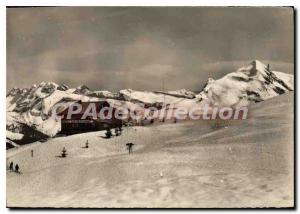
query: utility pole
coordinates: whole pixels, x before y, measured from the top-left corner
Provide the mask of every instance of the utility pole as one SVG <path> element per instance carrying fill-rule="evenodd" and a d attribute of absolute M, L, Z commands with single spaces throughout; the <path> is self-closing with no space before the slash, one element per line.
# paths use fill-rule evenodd
<path fill-rule="evenodd" d="M 165 90 L 164 77 L 162 79 L 162 83 L 163 97 L 163 106 L 162 106 L 164 110 L 164 114 L 163 117 L 162 122 L 165 122 L 165 115 L 166 111 L 165 113 L 166 108 L 165 101 Z"/>

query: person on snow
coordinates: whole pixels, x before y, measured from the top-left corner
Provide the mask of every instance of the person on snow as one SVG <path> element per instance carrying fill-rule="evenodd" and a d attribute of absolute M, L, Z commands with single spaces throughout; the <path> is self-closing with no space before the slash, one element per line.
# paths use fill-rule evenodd
<path fill-rule="evenodd" d="M 132 143 L 127 143 L 126 145 L 130 155 L 131 152 L 132 154 L 132 148 L 134 144 Z"/>
<path fill-rule="evenodd" d="M 85 148 L 89 148 L 89 144 L 87 139 L 86 143 Z"/>
<path fill-rule="evenodd" d="M 10 162 L 9 169 L 11 171 L 13 171 L 13 162 Z"/>
<path fill-rule="evenodd" d="M 19 165 L 17 163 L 15 167 L 15 172 L 18 173 L 19 173 Z"/>

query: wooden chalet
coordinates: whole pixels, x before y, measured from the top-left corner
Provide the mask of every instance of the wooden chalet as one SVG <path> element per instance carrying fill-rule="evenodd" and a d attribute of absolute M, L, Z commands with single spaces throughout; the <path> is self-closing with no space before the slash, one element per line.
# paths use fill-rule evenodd
<path fill-rule="evenodd" d="M 112 128 L 120 126 L 122 126 L 122 121 L 116 118 L 115 117 L 115 108 L 111 107 L 109 103 L 107 101 L 87 102 L 83 102 L 79 101 L 75 103 L 77 103 L 81 104 L 82 108 L 80 112 L 75 114 L 72 114 L 70 118 L 67 118 L 68 112 L 70 107 L 74 108 L 75 107 L 71 105 L 58 115 L 62 116 L 61 123 L 61 134 L 72 134 L 88 132 L 100 130 L 103 130 L 107 128 Z M 88 107 L 90 104 L 94 104 L 96 106 L 97 118 L 98 119 L 91 117 L 93 116 L 87 116 L 84 120 L 83 117 L 84 113 L 86 112 Z M 113 108 L 112 109 L 112 118 L 110 119 L 104 119 L 99 117 L 99 113 L 103 107 Z M 104 115 L 106 115 L 109 113 L 106 111 L 104 111 Z"/>

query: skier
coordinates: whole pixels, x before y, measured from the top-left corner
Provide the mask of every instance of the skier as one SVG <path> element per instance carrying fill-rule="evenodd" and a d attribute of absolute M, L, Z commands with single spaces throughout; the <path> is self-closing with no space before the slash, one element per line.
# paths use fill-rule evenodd
<path fill-rule="evenodd" d="M 87 139 L 85 148 L 89 148 L 89 144 Z"/>
<path fill-rule="evenodd" d="M 19 165 L 17 163 L 15 167 L 15 172 L 18 173 L 19 173 Z"/>
<path fill-rule="evenodd" d="M 126 145 L 130 155 L 131 152 L 132 154 L 132 148 L 134 144 L 132 143 L 127 143 Z"/>
<path fill-rule="evenodd" d="M 31 153 L 31 157 L 35 156 L 34 155 L 33 152 L 34 154 L 34 150 L 32 148 Z"/>
<path fill-rule="evenodd" d="M 13 162 L 10 162 L 9 169 L 11 171 L 13 171 Z"/>

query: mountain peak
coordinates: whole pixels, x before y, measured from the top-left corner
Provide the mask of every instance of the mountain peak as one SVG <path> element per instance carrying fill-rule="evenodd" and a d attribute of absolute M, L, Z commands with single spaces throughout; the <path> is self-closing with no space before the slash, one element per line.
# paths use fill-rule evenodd
<path fill-rule="evenodd" d="M 82 84 L 83 85 L 79 85 L 74 92 L 76 94 L 82 94 L 86 95 L 90 93 L 91 90 L 86 85 Z"/>
<path fill-rule="evenodd" d="M 265 64 L 258 60 L 253 60 L 251 63 L 252 66 L 253 64 L 253 67 L 257 70 L 264 70 L 267 66 Z"/>
<path fill-rule="evenodd" d="M 45 86 L 57 86 L 59 85 L 53 82 L 42 82 L 38 85 L 42 87 Z"/>
<path fill-rule="evenodd" d="M 66 85 L 64 84 L 62 84 L 58 86 L 57 89 L 63 91 L 65 91 L 70 88 Z"/>
<path fill-rule="evenodd" d="M 284 93 L 293 90 L 293 75 L 286 74 L 281 72 L 271 71 L 269 63 L 268 66 L 258 60 L 253 60 L 251 63 L 240 68 L 233 72 L 226 75 L 222 78 L 217 80 L 213 80 L 209 79 L 203 90 L 197 97 L 201 101 L 205 99 L 209 101 L 215 105 L 222 106 L 234 106 L 247 105 L 250 101 L 259 102 Z"/>
<path fill-rule="evenodd" d="M 90 88 L 83 84 L 82 84 L 77 87 L 76 88 L 76 89 L 80 90 L 87 89 L 85 90 L 90 90 Z"/>

